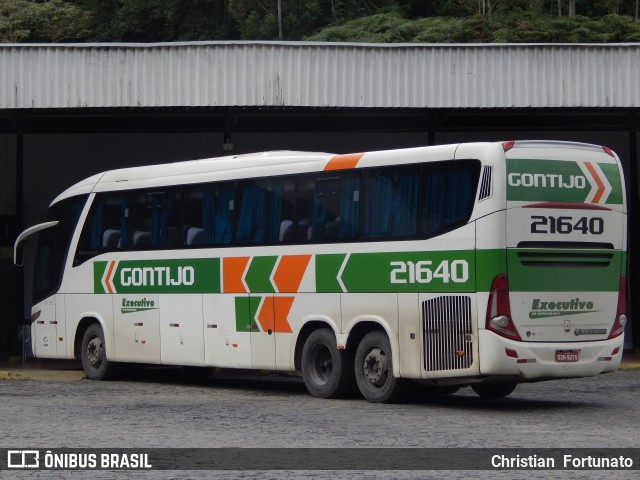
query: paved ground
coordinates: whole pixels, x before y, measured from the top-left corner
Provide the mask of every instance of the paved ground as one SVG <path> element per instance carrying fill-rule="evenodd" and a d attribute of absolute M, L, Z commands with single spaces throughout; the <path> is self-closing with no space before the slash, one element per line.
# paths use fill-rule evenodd
<path fill-rule="evenodd" d="M 374 405 L 361 400 L 323 400 L 310 397 L 299 379 L 222 374 L 205 382 L 190 382 L 183 379 L 178 370 L 147 369 L 131 371 L 118 381 L 98 382 L 86 380 L 73 362 L 46 362 L 57 369 L 47 371 L 42 364 L 4 370 L 7 377 L 34 379 L 23 381 L 0 381 L 0 426 L 3 436 L 0 446 L 41 448 L 122 447 L 142 448 L 163 447 L 475 447 L 630 448 L 640 448 L 640 369 L 630 368 L 599 377 L 521 385 L 509 399 L 498 401 L 480 400 L 469 388 L 449 397 L 421 396 L 400 405 Z M 314 478 L 443 478 L 485 478 L 489 475 L 500 478 L 637 478 L 637 472 L 550 472 L 529 471 L 520 476 L 507 472 L 375 472 L 352 474 L 345 472 L 314 472 Z M 257 472 L 153 472 L 166 478 L 203 476 L 255 478 Z M 266 472 L 260 478 L 305 477 L 302 472 Z M 66 472 L 50 478 L 84 478 L 79 472 Z M 110 473 L 97 478 L 114 478 Z"/>
<path fill-rule="evenodd" d="M 46 381 L 76 381 L 85 378 L 80 362 L 64 360 L 43 360 L 29 359 L 25 362 L 19 357 L 12 357 L 6 362 L 0 362 L 0 380 L 5 379 L 28 379 Z M 640 369 L 640 353 L 630 352 L 625 352 L 622 363 L 621 369 Z"/>

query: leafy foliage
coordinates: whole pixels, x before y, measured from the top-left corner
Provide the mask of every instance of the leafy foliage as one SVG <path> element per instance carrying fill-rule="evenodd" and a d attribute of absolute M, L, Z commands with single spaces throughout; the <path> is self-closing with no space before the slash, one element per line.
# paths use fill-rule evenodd
<path fill-rule="evenodd" d="M 434 17 L 414 19 L 406 19 L 398 12 L 379 14 L 324 28 L 305 39 L 315 41 L 372 42 L 396 42 L 457 43 L 461 42 L 522 43 L 535 43 L 539 42 L 560 43 L 591 42 L 637 42 L 640 38 L 640 23 L 628 16 L 608 15 L 598 19 L 593 19 L 581 16 L 571 17 L 560 17 L 542 14 L 536 15 L 526 12 L 497 15 L 490 17 L 476 15 L 464 18 L 458 17 Z"/>
<path fill-rule="evenodd" d="M 229 11 L 238 26 L 241 38 L 247 40 L 254 39 L 271 40 L 279 38 L 279 32 L 277 10 L 277 0 L 229 0 L 228 5 Z M 281 0 L 281 12 L 283 40 L 297 40 L 327 23 L 324 17 L 321 2 L 317 0 Z M 340 11 L 341 5 L 336 2 L 336 16 Z"/>
<path fill-rule="evenodd" d="M 194 41 L 233 38 L 238 34 L 224 2 L 215 0 L 75 0 L 84 9 L 93 12 L 92 32 L 91 41 L 157 42 L 167 41 Z"/>
<path fill-rule="evenodd" d="M 577 16 L 568 16 L 569 0 L 0 0 L 0 42 L 39 42 L 80 41 L 103 42 L 158 42 L 212 40 L 278 40 L 281 31 L 283 40 L 377 42 L 630 42 L 640 41 L 640 23 L 634 18 L 639 0 L 574 0 Z M 281 14 L 278 18 L 278 4 Z"/>
<path fill-rule="evenodd" d="M 62 0 L 52 0 L 45 2 L 37 2 L 26 0 L 1 0 L 0 5 L 0 41 L 15 43 L 23 41 L 28 42 L 48 41 L 53 42 L 82 38 L 88 36 L 90 13 L 82 10 L 73 4 Z"/>

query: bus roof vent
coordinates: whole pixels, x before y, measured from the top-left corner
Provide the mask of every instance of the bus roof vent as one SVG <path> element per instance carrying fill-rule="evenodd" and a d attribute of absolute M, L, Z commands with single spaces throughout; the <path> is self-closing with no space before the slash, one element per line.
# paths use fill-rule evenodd
<path fill-rule="evenodd" d="M 481 201 L 488 198 L 492 196 L 492 166 L 484 166 L 483 171 L 478 200 Z"/>

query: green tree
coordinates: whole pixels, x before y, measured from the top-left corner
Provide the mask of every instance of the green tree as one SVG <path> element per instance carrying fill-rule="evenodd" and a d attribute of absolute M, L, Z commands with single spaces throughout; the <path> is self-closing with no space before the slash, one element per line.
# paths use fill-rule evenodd
<path fill-rule="evenodd" d="M 85 10 L 93 13 L 90 40 L 97 41 L 149 42 L 215 40 L 238 37 L 233 20 L 229 14 L 225 1 L 217 0 L 75 0 L 78 5 Z"/>
<path fill-rule="evenodd" d="M 229 12 L 235 21 L 242 39 L 249 40 L 274 40 L 279 38 L 277 0 L 229 0 L 228 4 Z M 325 25 L 330 17 L 330 3 L 319 0 L 281 0 L 282 30 L 283 40 L 299 40 L 304 36 Z M 339 8 L 336 2 L 333 7 Z M 338 15 L 338 10 L 335 10 L 335 15 Z"/>
<path fill-rule="evenodd" d="M 61 0 L 36 1 L 30 0 L 1 0 L 0 5 L 0 41 L 15 43 L 24 41 L 33 42 L 55 42 L 76 40 L 87 36 L 90 17 L 89 13 L 82 10 L 72 3 Z"/>

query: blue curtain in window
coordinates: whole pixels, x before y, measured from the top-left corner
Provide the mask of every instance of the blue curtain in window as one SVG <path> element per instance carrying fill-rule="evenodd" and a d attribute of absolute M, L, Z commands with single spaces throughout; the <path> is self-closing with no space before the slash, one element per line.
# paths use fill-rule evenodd
<path fill-rule="evenodd" d="M 150 242 L 152 246 L 162 246 L 167 244 L 169 220 L 173 206 L 174 199 L 172 194 L 168 193 L 161 197 L 157 195 L 152 197 L 152 212 L 151 225 Z"/>
<path fill-rule="evenodd" d="M 433 235 L 464 219 L 468 214 L 474 192 L 472 191 L 473 169 L 452 168 L 454 169 L 440 169 L 428 173 L 425 180 L 425 189 L 423 223 L 423 233 L 427 235 Z"/>
<path fill-rule="evenodd" d="M 283 188 L 282 184 L 278 182 L 265 187 L 265 191 L 268 188 L 269 195 L 266 240 L 267 243 L 275 243 L 279 241 L 279 237 L 281 221 L 282 201 L 282 194 Z"/>
<path fill-rule="evenodd" d="M 232 239 L 232 233 L 233 211 L 230 207 L 234 197 L 234 188 L 227 188 L 214 191 L 206 191 L 203 195 L 203 207 L 202 211 L 203 215 L 204 243 L 207 244 L 221 245 L 230 244 Z"/>
<path fill-rule="evenodd" d="M 202 199 L 202 223 L 204 232 L 203 233 L 203 242 L 206 244 L 215 244 L 216 228 L 216 208 L 215 195 L 213 191 L 204 191 Z"/>
<path fill-rule="evenodd" d="M 446 207 L 448 200 L 448 177 L 447 172 L 440 170 L 436 170 L 427 174 L 424 187 L 425 188 L 423 226 L 423 233 L 427 235 L 433 234 L 443 228 L 445 223 Z"/>
<path fill-rule="evenodd" d="M 384 237 L 390 235 L 394 192 L 394 187 L 392 179 L 386 175 L 374 174 L 367 177 L 367 187 L 365 190 L 365 202 L 363 228 L 363 235 L 368 238 Z"/>
<path fill-rule="evenodd" d="M 218 191 L 215 204 L 215 233 L 213 237 L 213 244 L 227 244 L 231 243 L 232 237 L 232 231 L 233 211 L 229 208 L 234 198 L 234 189 L 230 188 Z"/>
<path fill-rule="evenodd" d="M 413 171 L 399 174 L 396 181 L 391 219 L 392 221 L 392 236 L 397 237 L 410 236 L 416 234 L 417 218 L 417 210 L 420 178 L 419 171 Z"/>
<path fill-rule="evenodd" d="M 314 194 L 313 201 L 311 231 L 310 240 L 315 241 L 325 241 L 325 228 L 328 217 L 327 211 L 323 205 L 317 191 L 315 196 Z"/>
<path fill-rule="evenodd" d="M 339 239 L 353 239 L 357 234 L 359 211 L 359 202 L 353 200 L 356 194 L 360 189 L 360 184 L 359 177 L 355 176 L 344 177 L 342 181 L 340 195 L 340 208 Z"/>
<path fill-rule="evenodd" d="M 238 224 L 236 230 L 236 238 L 239 243 L 258 243 L 264 241 L 267 229 L 267 204 L 268 198 L 267 193 L 263 189 L 256 186 L 248 186 L 243 189 L 240 204 L 240 209 L 238 217 Z"/>

